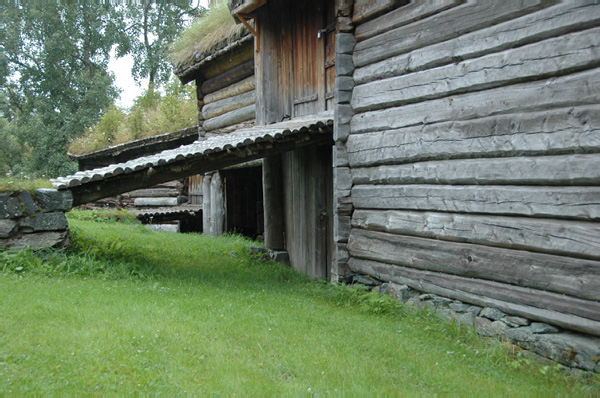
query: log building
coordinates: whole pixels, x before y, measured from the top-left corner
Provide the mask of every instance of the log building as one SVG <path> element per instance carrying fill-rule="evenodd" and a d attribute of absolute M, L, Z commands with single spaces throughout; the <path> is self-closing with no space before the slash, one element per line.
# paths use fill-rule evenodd
<path fill-rule="evenodd" d="M 313 276 L 337 280 L 353 272 L 477 306 L 494 308 L 509 314 L 600 337 L 600 8 L 596 1 L 509 0 L 498 2 L 467 0 L 420 1 L 392 0 L 234 0 L 229 3 L 234 17 L 252 29 L 253 48 L 245 66 L 255 74 L 253 94 L 232 89 L 248 83 L 249 71 L 234 79 L 231 71 L 216 75 L 189 74 L 200 88 L 205 129 L 230 127 L 238 129 L 228 141 L 205 140 L 152 159 L 139 160 L 129 165 L 130 175 L 106 170 L 57 180 L 56 187 L 72 189 L 75 204 L 114 190 L 115 181 L 135 184 L 133 176 L 151 183 L 178 175 L 217 170 L 262 157 L 262 197 L 266 248 L 288 251 L 292 266 Z M 252 112 L 255 116 L 255 127 L 234 126 Z M 210 95 L 228 87 L 237 94 L 210 100 Z"/>

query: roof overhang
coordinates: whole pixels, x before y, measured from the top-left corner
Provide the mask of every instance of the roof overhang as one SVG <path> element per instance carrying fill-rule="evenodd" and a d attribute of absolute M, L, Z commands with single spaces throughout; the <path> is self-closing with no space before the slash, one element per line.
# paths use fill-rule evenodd
<path fill-rule="evenodd" d="M 251 18 L 253 12 L 262 6 L 266 4 L 267 0 L 229 0 L 228 4 L 230 9 L 231 13 L 234 17 L 241 16 L 246 19 Z"/>
<path fill-rule="evenodd" d="M 126 162 L 86 171 L 81 171 L 73 175 L 52 180 L 56 189 L 71 189 L 74 206 L 127 192 L 152 186 L 177 179 L 221 169 L 238 164 L 279 154 L 299 148 L 314 145 L 333 145 L 333 126 L 332 113 L 328 113 L 310 116 L 270 125 L 242 129 L 230 134 L 214 137 L 153 155 L 143 157 Z"/>

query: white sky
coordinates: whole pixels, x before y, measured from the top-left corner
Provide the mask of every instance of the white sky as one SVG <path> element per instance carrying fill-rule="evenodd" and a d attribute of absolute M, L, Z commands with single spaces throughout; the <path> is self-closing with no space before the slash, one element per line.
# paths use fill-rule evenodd
<path fill-rule="evenodd" d="M 131 107 L 135 98 L 140 95 L 147 86 L 147 80 L 143 81 L 139 87 L 135 82 L 131 74 L 131 69 L 134 61 L 130 55 L 117 59 L 114 56 L 114 52 L 113 50 L 109 66 L 109 70 L 115 74 L 115 84 L 122 90 L 120 97 L 117 101 L 117 106 L 125 108 Z M 200 5 L 207 7 L 208 5 L 208 0 L 199 0 Z"/>

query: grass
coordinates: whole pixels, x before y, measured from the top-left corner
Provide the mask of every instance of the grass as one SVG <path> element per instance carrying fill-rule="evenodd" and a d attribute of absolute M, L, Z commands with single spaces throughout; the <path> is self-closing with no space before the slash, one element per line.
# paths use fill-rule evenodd
<path fill-rule="evenodd" d="M 36 189 L 43 188 L 52 188 L 52 185 L 49 180 L 40 178 L 34 179 L 29 179 L 6 176 L 0 178 L 0 192 L 4 192 L 27 191 L 33 194 Z"/>
<path fill-rule="evenodd" d="M 232 42 L 242 37 L 247 31 L 245 27 L 241 24 L 236 24 L 227 6 L 225 1 L 221 1 L 218 5 L 211 8 L 207 13 L 200 17 L 176 39 L 172 45 L 170 55 L 171 61 L 177 69 L 182 69 L 193 64 L 206 55 L 224 44 Z"/>
<path fill-rule="evenodd" d="M 281 264 L 266 262 L 250 255 L 247 248 L 254 243 L 238 236 L 213 238 L 195 234 L 172 234 L 150 231 L 132 221 L 77 212 L 68 216 L 75 240 L 70 252 L 0 252 L 0 393 L 48 393 L 57 394 L 122 392 L 233 395 L 371 395 L 432 394 L 544 396 L 593 396 L 599 393 L 600 381 L 596 375 L 584 381 L 544 364 L 511 354 L 503 344 L 478 338 L 472 330 L 442 321 L 430 314 L 408 310 L 388 297 L 342 286 L 312 281 Z"/>

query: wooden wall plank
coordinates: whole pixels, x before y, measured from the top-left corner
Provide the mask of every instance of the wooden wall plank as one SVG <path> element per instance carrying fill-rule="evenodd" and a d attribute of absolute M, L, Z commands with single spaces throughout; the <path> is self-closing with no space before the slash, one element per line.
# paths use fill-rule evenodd
<path fill-rule="evenodd" d="M 483 90 L 528 81 L 538 80 L 566 74 L 600 65 L 600 27 L 554 38 L 513 49 L 432 69 L 386 79 L 382 79 L 355 87 L 352 98 L 352 105 L 355 112 L 378 109 L 444 97 L 454 94 Z"/>
<path fill-rule="evenodd" d="M 513 288 L 509 285 L 466 278 L 444 274 L 418 270 L 366 260 L 351 258 L 349 264 L 352 271 L 374 276 L 382 280 L 386 280 L 401 284 L 405 284 L 419 291 L 424 291 L 482 306 L 488 306 L 500 309 L 505 312 L 544 322 L 594 335 L 600 335 L 600 322 L 573 314 L 560 312 L 552 309 L 552 303 L 559 303 L 564 296 L 557 295 L 548 303 L 541 300 L 535 302 L 530 305 L 522 303 L 518 300 Z M 535 291 L 527 289 L 524 295 L 532 294 L 535 298 Z M 595 308 L 598 302 L 592 302 Z"/>
<path fill-rule="evenodd" d="M 353 134 L 399 128 L 413 125 L 462 120 L 495 115 L 527 111 L 536 111 L 568 106 L 588 105 L 600 103 L 600 69 L 596 68 L 591 70 L 551 79 L 508 86 L 472 93 L 451 96 L 447 98 L 439 99 L 382 110 L 366 112 L 354 115 L 351 122 L 351 128 Z"/>
<path fill-rule="evenodd" d="M 501 2 L 470 1 L 463 5 L 451 9 L 437 15 L 433 18 L 429 18 L 406 25 L 357 43 L 354 55 L 355 65 L 359 67 L 375 62 L 428 45 L 448 40 L 464 34 L 512 19 L 551 5 L 554 1 L 536 0 L 505 0 Z"/>
<path fill-rule="evenodd" d="M 351 231 L 348 246 L 349 253 L 354 257 L 420 269 L 474 278 L 490 280 L 560 293 L 591 300 L 600 300 L 600 262 L 596 260 L 573 258 L 543 253 L 534 253 L 516 249 L 492 247 L 471 243 L 465 243 L 365 230 L 354 227 Z M 450 231 L 443 236 L 454 235 L 457 228 L 464 226 L 455 224 L 441 226 Z M 540 241 L 534 232 L 526 231 L 524 241 L 528 239 L 535 244 Z M 458 237 L 466 236 L 468 232 L 457 232 Z M 482 240 L 493 240 L 493 237 L 482 237 Z M 354 226 L 360 222 L 353 220 Z M 474 227 L 482 226 L 483 221 Z M 506 237 L 506 231 L 501 234 Z"/>
<path fill-rule="evenodd" d="M 462 3 L 462 0 L 441 0 L 433 2 L 412 1 L 408 4 L 400 7 L 388 12 L 381 16 L 367 22 L 362 23 L 355 28 L 355 36 L 358 41 L 364 40 L 398 27 L 403 26 L 421 19 L 423 19 L 458 5 Z"/>
<path fill-rule="evenodd" d="M 357 85 L 380 79 L 401 75 L 453 63 L 459 60 L 463 60 L 522 46 L 527 44 L 581 30 L 597 27 L 600 22 L 600 10 L 593 0 L 566 2 L 511 20 L 460 36 L 454 39 L 415 49 L 409 53 L 397 55 L 356 69 L 353 76 Z M 362 26 L 357 27 L 357 32 Z"/>
<path fill-rule="evenodd" d="M 201 88 L 203 94 L 208 95 L 240 81 L 254 74 L 254 60 L 252 59 L 239 65 L 229 69 L 222 73 L 202 83 Z"/>
<path fill-rule="evenodd" d="M 502 185 L 506 184 L 517 185 L 600 185 L 600 154 L 572 155 L 492 158 L 476 159 L 460 159 L 433 161 L 398 165 L 390 165 L 360 168 L 353 168 L 352 173 L 352 183 L 357 184 L 478 184 Z"/>
<path fill-rule="evenodd" d="M 255 90 L 256 80 L 254 75 L 252 75 L 238 82 L 228 86 L 216 92 L 206 95 L 203 100 L 204 104 L 208 104 L 227 98 L 242 94 L 251 91 Z"/>
<path fill-rule="evenodd" d="M 580 107 L 556 109 L 552 111 L 510 114 L 471 120 L 416 126 L 395 130 L 350 135 L 347 144 L 347 149 L 350 165 L 355 168 L 369 166 L 414 162 L 427 160 L 478 157 L 515 156 L 532 156 L 546 154 L 600 152 L 600 109 L 597 105 Z"/>
<path fill-rule="evenodd" d="M 567 218 L 590 220 L 600 219 L 600 187 L 552 187 L 548 186 L 532 187 L 510 186 L 477 186 L 459 185 L 445 186 L 417 184 L 413 185 L 355 185 L 352 190 L 353 205 L 359 209 L 385 209 L 424 210 L 448 212 L 517 215 L 540 217 Z"/>
<path fill-rule="evenodd" d="M 212 176 L 210 184 L 211 184 L 210 192 L 211 200 L 211 204 L 210 209 L 211 215 L 210 219 L 211 225 L 210 231 L 212 236 L 219 236 L 225 232 L 225 219 L 226 215 L 225 204 L 225 197 L 223 181 L 219 172 L 215 172 Z"/>
<path fill-rule="evenodd" d="M 238 109 L 235 109 L 219 116 L 204 121 L 203 128 L 205 131 L 209 132 L 213 130 L 219 129 L 246 121 L 251 120 L 255 118 L 255 111 L 256 107 L 255 104 L 251 104 Z"/>
<path fill-rule="evenodd" d="M 358 210 L 353 211 L 352 227 L 374 231 L 467 243 L 524 250 L 600 260 L 600 223 L 534 218 L 430 212 L 391 210 Z"/>
<path fill-rule="evenodd" d="M 212 235 L 211 230 L 211 217 L 212 213 L 211 204 L 211 178 L 212 178 L 210 174 L 205 174 L 203 180 L 203 188 L 202 186 L 203 194 L 203 234 Z"/>
<path fill-rule="evenodd" d="M 376 1 L 368 0 L 355 0 L 354 3 L 353 15 L 352 19 L 353 23 L 357 24 L 376 17 L 389 10 L 407 3 L 409 0 L 380 0 Z"/>
<path fill-rule="evenodd" d="M 203 106 L 202 113 L 205 120 L 205 123 L 212 118 L 219 116 L 231 111 L 254 104 L 256 99 L 255 91 L 251 91 L 223 99 Z"/>

